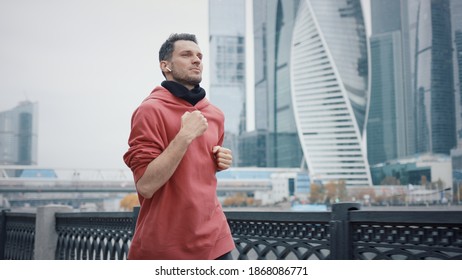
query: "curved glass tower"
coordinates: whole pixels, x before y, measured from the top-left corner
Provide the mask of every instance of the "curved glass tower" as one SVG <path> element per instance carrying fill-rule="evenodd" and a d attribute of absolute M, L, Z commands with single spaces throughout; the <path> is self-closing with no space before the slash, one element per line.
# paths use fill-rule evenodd
<path fill-rule="evenodd" d="M 371 186 L 371 179 L 362 141 L 368 101 L 368 71 L 367 42 L 360 0 L 346 1 L 302 0 L 297 15 L 293 33 L 292 44 L 291 69 L 292 98 L 296 122 L 303 151 L 312 178 L 325 182 L 343 180 L 347 186 Z"/>

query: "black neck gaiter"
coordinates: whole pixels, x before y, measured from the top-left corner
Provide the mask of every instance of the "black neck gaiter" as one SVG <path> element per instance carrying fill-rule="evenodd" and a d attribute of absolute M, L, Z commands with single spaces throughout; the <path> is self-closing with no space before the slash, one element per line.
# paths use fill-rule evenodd
<path fill-rule="evenodd" d="M 205 90 L 198 85 L 197 85 L 190 91 L 184 86 L 176 82 L 172 81 L 164 81 L 160 84 L 175 96 L 179 98 L 181 98 L 189 102 L 193 106 L 197 104 L 198 102 L 204 98 L 206 94 Z"/>

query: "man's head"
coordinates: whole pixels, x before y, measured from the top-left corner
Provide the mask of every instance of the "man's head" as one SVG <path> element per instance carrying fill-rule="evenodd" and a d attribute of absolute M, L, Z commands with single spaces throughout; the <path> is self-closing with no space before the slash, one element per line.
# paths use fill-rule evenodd
<path fill-rule="evenodd" d="M 202 81 L 202 54 L 197 42 L 195 35 L 182 33 L 183 34 L 173 34 L 164 42 L 159 51 L 159 59 L 161 71 L 166 79 L 169 80 L 175 81 L 191 89 Z"/>

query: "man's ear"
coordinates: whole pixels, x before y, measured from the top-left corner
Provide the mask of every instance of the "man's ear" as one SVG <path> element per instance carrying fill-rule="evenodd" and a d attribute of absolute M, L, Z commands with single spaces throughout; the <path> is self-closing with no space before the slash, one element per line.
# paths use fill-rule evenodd
<path fill-rule="evenodd" d="M 167 72 L 171 72 L 171 68 L 168 67 L 168 63 L 169 65 L 168 61 L 162 60 L 160 63 L 160 67 L 162 72 L 166 73 Z"/>

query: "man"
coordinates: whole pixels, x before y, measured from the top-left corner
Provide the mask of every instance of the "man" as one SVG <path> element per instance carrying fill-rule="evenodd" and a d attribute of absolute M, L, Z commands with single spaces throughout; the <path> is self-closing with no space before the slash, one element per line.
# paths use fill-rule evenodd
<path fill-rule="evenodd" d="M 132 169 L 141 207 L 134 235 L 128 255 L 128 259 L 230 259 L 234 244 L 227 221 L 216 195 L 217 183 L 215 173 L 230 167 L 232 162 L 232 152 L 228 149 L 221 147 L 224 137 L 224 114 L 205 98 L 205 92 L 199 85 L 202 79 L 202 55 L 195 36 L 191 34 L 172 34 L 161 47 L 159 53 L 160 68 L 166 80 L 156 87 L 133 113 L 129 142 L 129 149 L 124 156 L 124 162 Z"/>

